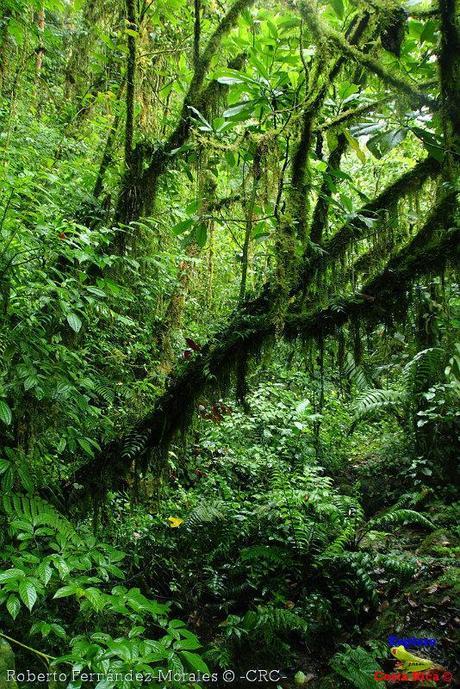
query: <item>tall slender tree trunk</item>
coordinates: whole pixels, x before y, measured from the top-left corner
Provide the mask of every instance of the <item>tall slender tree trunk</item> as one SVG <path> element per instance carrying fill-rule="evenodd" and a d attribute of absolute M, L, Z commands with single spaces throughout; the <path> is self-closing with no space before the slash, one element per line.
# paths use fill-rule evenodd
<path fill-rule="evenodd" d="M 134 112 L 135 102 L 136 57 L 136 36 L 134 35 L 137 31 L 136 16 L 136 0 L 126 0 L 127 20 L 127 31 L 129 31 L 127 38 L 128 52 L 126 86 L 126 111 L 125 134 L 125 164 L 127 169 L 131 169 L 133 161 Z"/>
<path fill-rule="evenodd" d="M 439 62 L 444 134 L 447 152 L 446 161 L 446 174 L 455 183 L 460 163 L 460 30 L 458 14 L 458 0 L 438 0 L 441 20 L 441 37 Z"/>
<path fill-rule="evenodd" d="M 247 281 L 249 258 L 251 234 L 253 226 L 255 205 L 256 203 L 258 186 L 260 181 L 262 170 L 261 171 L 262 144 L 258 144 L 255 149 L 252 170 L 252 186 L 249 200 L 245 205 L 245 233 L 242 254 L 242 270 L 238 302 L 241 304 L 244 301 L 247 289 Z"/>

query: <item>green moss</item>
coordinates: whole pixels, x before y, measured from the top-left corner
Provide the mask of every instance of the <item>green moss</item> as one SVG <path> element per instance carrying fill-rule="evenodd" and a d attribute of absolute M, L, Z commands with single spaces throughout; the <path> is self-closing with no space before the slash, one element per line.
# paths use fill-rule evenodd
<path fill-rule="evenodd" d="M 15 669 L 15 655 L 9 643 L 4 639 L 0 637 L 0 689 L 16 689 L 17 685 L 16 680 L 8 680 L 7 671 Z"/>
<path fill-rule="evenodd" d="M 440 528 L 427 535 L 418 549 L 418 552 L 423 555 L 439 555 L 446 554 L 449 550 L 449 546 L 453 545 L 452 540 L 448 533 L 444 528 Z"/>

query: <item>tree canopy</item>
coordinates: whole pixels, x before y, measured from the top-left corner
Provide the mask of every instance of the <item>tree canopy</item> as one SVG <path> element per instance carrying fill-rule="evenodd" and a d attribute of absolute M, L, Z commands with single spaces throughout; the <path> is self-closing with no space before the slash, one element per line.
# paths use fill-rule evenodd
<path fill-rule="evenodd" d="M 430 584 L 434 593 L 454 585 L 451 548 L 459 547 L 455 524 L 460 382 L 459 308 L 460 24 L 457 0 L 193 0 L 2 0 L 0 19 L 0 353 L 0 472 L 4 534 L 0 549 L 0 689 L 4 666 L 62 671 L 67 678 L 42 680 L 51 687 L 67 687 L 69 669 L 103 674 L 98 679 L 74 679 L 70 689 L 138 686 L 126 672 L 154 673 L 155 686 L 192 686 L 183 673 L 218 672 L 230 666 L 241 672 L 275 663 L 285 674 L 271 686 L 371 687 L 388 650 L 384 634 L 441 636 L 427 607 L 417 624 L 411 615 Z M 436 604 L 447 624 L 444 644 L 428 669 L 452 670 L 450 600 Z M 421 581 L 402 603 L 398 597 L 412 579 Z M 400 621 L 393 610 L 409 605 Z M 161 679 L 170 670 L 183 678 Z M 395 525 L 402 540 L 391 543 Z"/>

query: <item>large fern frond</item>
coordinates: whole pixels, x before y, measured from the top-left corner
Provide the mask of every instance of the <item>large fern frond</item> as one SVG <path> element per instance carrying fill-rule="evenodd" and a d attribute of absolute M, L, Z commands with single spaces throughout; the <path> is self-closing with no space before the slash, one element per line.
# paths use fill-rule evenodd
<path fill-rule="evenodd" d="M 389 389 L 375 389 L 367 392 L 359 397 L 355 404 L 355 413 L 354 422 L 359 421 L 366 417 L 382 412 L 396 409 L 404 403 L 406 399 L 406 394 L 403 390 Z"/>
<path fill-rule="evenodd" d="M 29 524 L 33 527 L 46 526 L 53 530 L 65 540 L 77 546 L 82 544 L 82 540 L 71 523 L 49 503 L 37 496 L 22 495 L 14 494 L 7 494 L 3 496 L 3 507 L 6 514 L 10 520 L 10 525 L 13 530 L 21 530 L 21 524 L 25 522 Z"/>
<path fill-rule="evenodd" d="M 368 524 L 368 530 L 378 530 L 382 528 L 386 528 L 398 525 L 414 524 L 418 524 L 431 530 L 435 527 L 430 520 L 420 513 L 409 509 L 397 509 L 395 510 L 391 510 L 386 513 L 371 520 Z"/>

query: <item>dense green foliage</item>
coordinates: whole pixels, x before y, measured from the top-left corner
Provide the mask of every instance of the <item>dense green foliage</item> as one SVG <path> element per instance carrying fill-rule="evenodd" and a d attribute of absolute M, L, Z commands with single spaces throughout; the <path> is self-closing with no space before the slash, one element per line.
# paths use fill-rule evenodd
<path fill-rule="evenodd" d="M 369 689 L 388 652 L 387 635 L 435 637 L 438 641 L 432 661 L 454 673 L 454 600 L 458 587 L 458 450 L 460 431 L 460 323 L 458 190 L 460 159 L 460 34 L 457 0 L 298 0 L 226 0 L 125 0 L 0 0 L 0 454 L 0 689 L 7 687 L 6 670 L 64 673 L 68 676 L 17 685 L 103 689 L 151 686 L 196 686 L 202 674 L 235 670 L 237 687 L 252 683 L 239 677 L 254 668 L 278 669 L 283 677 L 270 686 Z"/>

